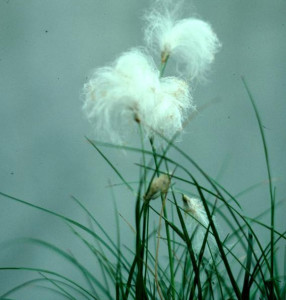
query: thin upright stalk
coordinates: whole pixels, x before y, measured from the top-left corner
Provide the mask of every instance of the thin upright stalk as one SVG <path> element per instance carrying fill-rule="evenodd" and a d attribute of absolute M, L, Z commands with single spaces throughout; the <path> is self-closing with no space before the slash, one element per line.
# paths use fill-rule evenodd
<path fill-rule="evenodd" d="M 162 77 L 164 73 L 169 57 L 169 54 L 165 55 L 162 55 L 160 70 L 160 77 Z"/>
<path fill-rule="evenodd" d="M 275 202 L 272 184 L 272 180 L 271 173 L 270 164 L 267 145 L 263 128 L 262 122 L 257 108 L 253 97 L 248 86 L 244 77 L 241 77 L 244 86 L 247 92 L 249 98 L 253 107 L 255 114 L 259 127 L 260 133 L 262 140 L 267 169 L 269 184 L 269 189 L 271 205 L 271 221 L 270 219 L 271 225 L 271 229 L 270 234 L 271 244 L 270 267 L 270 278 L 271 282 L 270 289 L 270 299 L 274 299 L 274 286 L 275 286 L 277 290 L 278 290 L 275 283 L 274 285 L 274 225 L 275 207 Z"/>
<path fill-rule="evenodd" d="M 140 138 L 142 150 L 142 154 L 143 166 L 144 166 L 143 171 L 143 177 L 144 189 L 146 192 L 146 176 L 147 178 L 146 169 L 146 160 L 145 153 L 143 132 L 142 128 L 141 123 L 138 123 L 139 130 L 140 134 Z"/>
<path fill-rule="evenodd" d="M 174 280 L 174 267 L 173 254 L 171 244 L 171 237 L 169 227 L 167 223 L 168 222 L 165 222 L 165 226 L 167 238 L 168 253 L 169 261 L 170 273 L 171 279 L 171 283 L 172 299 L 175 299 Z M 150 141 L 153 153 L 154 161 L 155 163 L 157 176 L 159 176 L 159 168 L 157 160 L 157 154 L 153 139 L 150 139 Z M 168 219 L 166 207 L 165 203 L 166 197 L 167 196 L 161 197 L 162 202 L 162 206 L 163 214 L 165 219 Z"/>
<path fill-rule="evenodd" d="M 158 227 L 157 236 L 156 252 L 155 261 L 155 281 L 158 293 L 161 300 L 164 300 L 160 287 L 158 279 L 158 275 L 159 253 L 159 247 L 160 241 L 161 235 L 160 237 L 161 226 L 163 210 L 164 203 L 162 203 L 161 213 L 160 214 Z"/>

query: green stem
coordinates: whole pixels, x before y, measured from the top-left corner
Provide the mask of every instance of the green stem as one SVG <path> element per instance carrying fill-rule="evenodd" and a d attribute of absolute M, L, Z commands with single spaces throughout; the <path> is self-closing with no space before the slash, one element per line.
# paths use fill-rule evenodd
<path fill-rule="evenodd" d="M 149 140 L 151 145 L 153 156 L 154 161 L 155 165 L 155 171 L 157 176 L 159 176 L 159 167 L 157 159 L 156 149 L 154 145 L 154 137 L 151 137 Z M 155 178 L 152 178 L 151 183 L 152 181 Z"/>
<path fill-rule="evenodd" d="M 172 299 L 175 299 L 175 294 L 174 275 L 174 266 L 173 255 L 172 251 L 170 234 L 169 227 L 166 221 L 165 224 L 167 238 L 168 252 L 170 269 L 171 281 L 171 287 L 172 295 Z M 165 220 L 166 219 L 168 219 L 166 207 L 164 199 L 162 199 L 163 211 Z M 165 198 L 166 200 L 166 195 Z"/>
<path fill-rule="evenodd" d="M 136 299 L 141 299 L 143 300 L 148 299 L 144 284 L 143 277 L 144 252 L 144 244 L 145 224 L 146 220 L 144 218 L 143 223 L 144 221 L 143 228 L 143 239 L 141 239 L 141 215 L 140 211 L 141 195 L 140 190 L 141 192 L 141 185 L 142 183 L 140 182 L 137 199 L 136 200 L 135 214 L 136 234 L 136 252 L 134 260 L 136 261 L 137 266 L 137 270 L 135 286 Z M 127 292 L 127 296 L 128 295 L 127 291 L 129 292 L 129 290 L 127 290 L 126 291 L 125 296 Z M 144 210 L 144 214 L 145 212 L 145 208 L 143 208 Z M 135 270 L 132 270 L 132 274 L 133 272 Z M 133 269 L 132 266 L 131 269 Z M 145 205 L 144 203 L 143 206 Z M 129 278 L 128 281 L 129 283 Z"/>
<path fill-rule="evenodd" d="M 161 63 L 160 70 L 160 79 L 163 75 L 169 58 L 169 55 L 167 54 L 164 59 Z"/>
<path fill-rule="evenodd" d="M 174 266 L 172 249 L 171 244 L 170 231 L 167 222 L 165 222 L 165 226 L 167 238 L 168 251 L 169 261 L 170 270 L 171 282 L 172 299 L 175 299 L 174 280 Z M 159 171 L 158 166 L 156 149 L 154 145 L 154 142 L 153 137 L 150 141 L 153 153 L 154 160 L 156 168 L 156 172 L 159 177 Z M 168 219 L 167 212 L 165 204 L 166 196 L 161 196 L 162 203 L 163 209 L 164 218 L 167 219 Z"/>
<path fill-rule="evenodd" d="M 146 284 L 147 273 L 148 267 L 148 255 L 149 239 L 149 204 L 150 203 L 146 204 L 146 216 L 144 213 L 144 219 L 145 217 L 147 221 L 146 226 L 146 231 L 145 236 L 144 238 L 146 239 L 145 244 L 146 244 L 145 249 L 146 250 L 145 257 L 146 255 L 145 262 L 145 267 L 144 282 L 145 286 Z M 147 236 L 147 240 L 146 238 Z"/>
<path fill-rule="evenodd" d="M 143 175 L 144 189 L 146 193 L 146 178 L 147 176 L 146 171 L 147 173 L 146 166 L 145 150 L 144 145 L 143 132 L 142 128 L 141 123 L 138 123 L 140 134 L 140 138 L 142 150 L 142 154 L 143 166 L 144 166 L 143 171 Z"/>

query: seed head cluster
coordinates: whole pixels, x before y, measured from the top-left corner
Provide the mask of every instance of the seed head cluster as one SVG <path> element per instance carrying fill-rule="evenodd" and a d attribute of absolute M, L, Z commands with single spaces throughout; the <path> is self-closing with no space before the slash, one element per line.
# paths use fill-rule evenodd
<path fill-rule="evenodd" d="M 152 58 L 140 49 L 133 49 L 123 54 L 110 66 L 99 68 L 95 71 L 89 82 L 84 85 L 84 92 L 85 98 L 83 110 L 93 126 L 98 135 L 108 137 L 115 142 L 121 142 L 126 140 L 134 128 L 136 122 L 141 124 L 147 137 L 151 137 L 157 132 L 167 137 L 172 137 L 177 131 L 182 129 L 182 124 L 187 115 L 187 111 L 193 107 L 192 101 L 188 85 L 185 81 L 176 77 L 166 77 L 160 78 L 158 70 Z"/>
<path fill-rule="evenodd" d="M 96 69 L 88 82 L 83 87 L 83 111 L 93 127 L 97 138 L 119 143 L 127 143 L 133 131 L 138 130 L 138 123 L 143 130 L 145 137 L 151 138 L 158 134 L 171 139 L 175 134 L 183 129 L 183 125 L 189 113 L 195 110 L 191 94 L 192 79 L 203 77 L 210 64 L 213 60 L 219 46 L 218 40 L 210 25 L 203 21 L 196 19 L 177 19 L 177 12 L 180 7 L 169 0 L 154 1 L 154 7 L 145 14 L 146 26 L 144 32 L 147 47 L 133 48 L 122 54 L 110 65 Z M 164 69 L 169 57 L 183 65 L 183 72 L 178 76 L 163 77 L 152 57 L 149 53 L 156 51 L 162 55 L 160 71 Z"/>

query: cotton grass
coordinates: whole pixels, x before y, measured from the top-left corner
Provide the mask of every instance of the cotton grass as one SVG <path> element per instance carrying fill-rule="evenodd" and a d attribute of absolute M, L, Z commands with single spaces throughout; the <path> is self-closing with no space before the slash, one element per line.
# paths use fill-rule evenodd
<path fill-rule="evenodd" d="M 285 232 L 277 231 L 275 217 L 276 197 L 262 122 L 250 91 L 244 79 L 243 83 L 254 109 L 262 138 L 268 175 L 271 207 L 254 218 L 245 216 L 240 207 L 240 196 L 246 196 L 257 184 L 243 190 L 235 196 L 210 176 L 192 158 L 171 140 L 165 148 L 157 149 L 154 143 L 156 132 L 169 137 L 181 129 L 183 120 L 194 107 L 190 93 L 190 86 L 180 77 L 163 77 L 169 56 L 185 64 L 185 74 L 191 79 L 203 77 L 213 59 L 219 43 L 209 24 L 197 19 L 178 19 L 177 9 L 182 6 L 170 0 L 156 1 L 156 6 L 147 17 L 146 41 L 149 45 L 162 52 L 160 73 L 149 53 L 141 48 L 136 48 L 122 54 L 109 66 L 98 68 L 84 86 L 83 93 L 84 99 L 83 110 L 94 127 L 97 138 L 104 137 L 118 142 L 129 141 L 131 132 L 137 129 L 150 139 L 150 150 L 142 143 L 140 148 L 88 140 L 93 147 L 120 179 L 121 183 L 112 185 L 112 189 L 123 184 L 131 193 L 130 204 L 125 210 L 128 220 L 117 209 L 117 202 L 129 196 L 120 192 L 112 193 L 115 206 L 116 229 L 112 226 L 112 235 L 93 217 L 94 210 L 89 210 L 81 200 L 71 197 L 89 220 L 89 226 L 54 211 L 0 192 L 1 196 L 49 214 L 69 224 L 73 232 L 92 254 L 90 266 L 85 267 L 88 257 L 76 257 L 58 246 L 41 239 L 24 239 L 35 245 L 44 247 L 70 263 L 74 271 L 63 275 L 53 269 L 17 266 L 1 266 L 0 270 L 36 272 L 39 276 L 0 294 L 0 299 L 6 298 L 16 291 L 41 281 L 44 288 L 70 299 L 106 299 L 196 299 L 200 300 L 207 299 L 285 299 L 286 292 L 285 275 L 280 275 L 278 265 L 284 265 L 277 254 L 279 240 L 285 241 Z M 139 152 L 140 156 L 138 182 L 126 176 L 127 164 L 122 171 L 98 147 L 104 146 L 114 150 L 125 149 L 128 153 Z M 119 215 L 131 229 L 135 247 L 126 244 L 127 238 L 121 243 Z M 187 185 L 192 194 L 197 191 L 197 199 L 183 195 L 184 216 L 177 200 L 181 184 Z M 269 243 L 258 239 L 256 224 L 269 230 Z M 224 230 L 230 230 L 225 237 L 221 234 L 213 216 L 215 212 L 225 221 Z M 260 220 L 270 211 L 270 224 Z M 101 197 L 99 201 L 107 201 L 106 197 Z M 159 203 L 161 197 L 161 209 L 157 209 Z M 176 156 L 172 159 L 170 149 Z M 105 213 L 110 220 L 110 211 Z M 218 200 L 222 204 L 216 207 Z M 211 213 L 205 203 L 212 209 Z M 97 260 L 99 264 L 92 265 Z"/>
<path fill-rule="evenodd" d="M 151 56 L 147 55 L 142 49 L 135 48 L 123 54 L 113 63 L 109 66 L 96 69 L 88 83 L 85 84 L 83 89 L 84 99 L 83 110 L 94 129 L 97 136 L 103 139 L 109 138 L 114 142 L 122 143 L 127 141 L 131 134 L 139 125 L 135 123 L 140 123 L 144 131 L 146 137 L 151 137 L 158 133 L 170 138 L 178 131 L 182 129 L 182 125 L 187 115 L 187 111 L 194 108 L 191 95 L 187 83 L 181 79 L 174 77 L 170 77 L 160 78 L 160 74 Z"/>
<path fill-rule="evenodd" d="M 185 212 L 185 221 L 190 237 L 192 237 L 192 244 L 195 252 L 199 253 L 200 250 L 209 225 L 209 220 L 208 218 L 202 202 L 196 198 L 191 198 L 183 194 L 182 198 L 184 206 Z M 208 236 L 209 246 L 213 246 L 215 242 L 210 232 Z M 208 251 L 205 252 L 208 253 Z"/>
<path fill-rule="evenodd" d="M 195 109 L 190 92 L 191 88 L 186 81 L 198 78 L 204 78 L 207 70 L 212 62 L 220 44 L 216 35 L 208 23 L 194 18 L 178 19 L 178 12 L 182 7 L 181 0 L 175 5 L 173 1 L 167 1 L 156 1 L 153 8 L 145 16 L 147 23 L 145 30 L 145 39 L 149 49 L 161 52 L 161 67 L 159 71 L 152 58 L 144 48 L 134 48 L 122 54 L 110 65 L 96 69 L 88 83 L 84 84 L 83 95 L 84 100 L 83 110 L 94 129 L 97 138 L 104 140 L 108 139 L 116 143 L 128 143 L 133 132 L 137 130 L 140 126 L 145 138 L 153 138 L 157 133 L 171 139 L 177 132 L 182 130 L 183 124 L 189 113 Z M 183 75 L 179 72 L 178 77 L 163 77 L 163 72 L 169 56 L 174 57 L 182 67 Z"/>
<path fill-rule="evenodd" d="M 220 47 L 220 43 L 210 24 L 204 21 L 194 18 L 179 19 L 178 15 L 178 11 L 182 10 L 182 1 L 175 2 L 173 1 L 157 1 L 156 5 L 144 15 L 147 25 L 145 29 L 145 40 L 148 46 L 155 52 L 160 52 L 163 63 L 171 56 L 178 62 L 180 71 L 189 79 L 204 79 L 206 72 L 213 61 L 216 53 Z"/>
<path fill-rule="evenodd" d="M 167 174 L 162 174 L 158 177 L 153 179 L 152 183 L 151 183 L 149 191 L 145 194 L 144 199 L 145 201 L 158 198 L 161 194 L 167 194 L 171 181 L 171 175 Z"/>

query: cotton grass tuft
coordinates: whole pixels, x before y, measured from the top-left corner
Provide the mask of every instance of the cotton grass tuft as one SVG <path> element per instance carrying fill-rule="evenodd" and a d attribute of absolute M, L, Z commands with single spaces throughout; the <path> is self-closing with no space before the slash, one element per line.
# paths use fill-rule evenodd
<path fill-rule="evenodd" d="M 192 103 L 192 98 L 187 83 L 181 79 L 174 77 L 170 77 L 160 78 L 160 74 L 153 61 L 153 59 L 142 50 L 136 48 L 122 54 L 114 63 L 109 66 L 96 69 L 88 83 L 85 84 L 83 89 L 84 99 L 83 110 L 89 120 L 93 126 L 97 137 L 121 143 L 126 141 L 132 132 L 138 127 L 139 122 L 142 126 L 146 137 L 151 137 L 157 132 L 169 138 L 173 136 L 176 132 L 182 129 L 182 125 L 187 115 L 188 110 L 194 107 Z"/>
<path fill-rule="evenodd" d="M 207 231 L 209 225 L 209 221 L 205 210 L 203 204 L 199 199 L 195 198 L 191 198 L 183 194 L 182 198 L 184 206 L 185 212 L 186 210 L 185 216 L 185 220 L 189 235 L 192 239 L 192 244 L 195 251 L 198 254 L 201 249 L 204 237 Z M 214 239 L 211 233 L 209 231 L 208 238 L 209 246 L 214 247 Z M 208 253 L 208 247 L 206 247 L 206 253 Z"/>
<path fill-rule="evenodd" d="M 173 57 L 178 63 L 178 67 L 182 73 L 189 79 L 204 79 L 206 73 L 216 54 L 220 47 L 220 43 L 210 24 L 204 21 L 194 18 L 179 19 L 178 11 L 182 10 L 183 1 L 178 1 L 176 5 L 173 1 L 157 1 L 153 9 L 145 14 L 144 18 L 147 24 L 145 31 L 145 40 L 148 46 L 156 52 L 160 51 L 163 64 L 169 56 Z"/>

